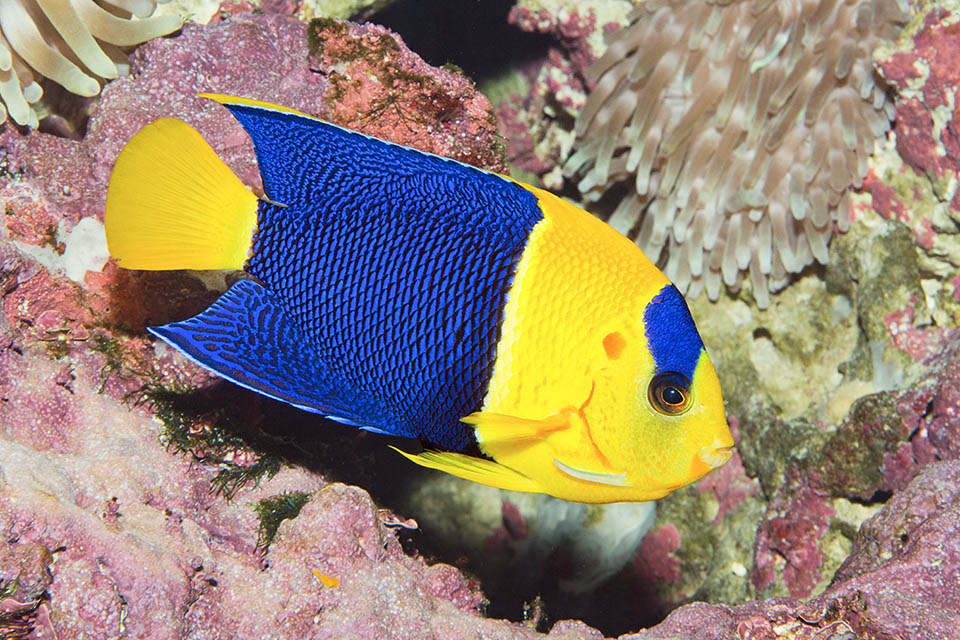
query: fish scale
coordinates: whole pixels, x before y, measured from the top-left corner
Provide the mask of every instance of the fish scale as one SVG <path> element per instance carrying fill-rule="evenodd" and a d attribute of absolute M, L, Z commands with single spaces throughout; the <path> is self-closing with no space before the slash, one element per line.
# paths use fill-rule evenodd
<path fill-rule="evenodd" d="M 542 218 L 534 197 L 518 186 L 504 192 L 502 179 L 447 160 L 419 154 L 412 160 L 400 147 L 384 149 L 382 143 L 320 123 L 299 130 L 302 136 L 316 135 L 312 128 L 324 126 L 327 143 L 320 147 L 298 138 L 295 126 L 279 137 L 273 120 L 251 109 L 235 106 L 234 113 L 253 137 L 260 165 L 282 163 L 277 150 L 312 150 L 310 156 L 297 158 L 296 167 L 327 167 L 308 178 L 297 172 L 279 177 L 264 171 L 264 186 L 271 200 L 288 206 L 259 203 L 257 231 L 247 270 L 278 296 L 293 321 L 303 328 L 319 366 L 345 385 L 360 391 L 363 405 L 354 411 L 376 416 L 371 427 L 418 438 L 454 451 L 463 451 L 475 444 L 471 430 L 458 419 L 480 409 L 495 356 L 502 305 L 530 230 Z M 337 150 L 336 137 L 355 148 L 348 163 Z M 319 187 L 306 191 L 295 187 L 307 180 Z M 449 206 L 451 190 L 458 193 L 456 212 Z M 497 201 L 490 197 L 489 181 L 496 181 Z M 379 175 L 373 189 L 367 175 Z M 365 151 L 367 145 L 378 147 L 376 154 Z M 282 141 L 281 145 L 264 144 L 265 140 Z M 396 280 L 382 276 L 396 273 Z"/>

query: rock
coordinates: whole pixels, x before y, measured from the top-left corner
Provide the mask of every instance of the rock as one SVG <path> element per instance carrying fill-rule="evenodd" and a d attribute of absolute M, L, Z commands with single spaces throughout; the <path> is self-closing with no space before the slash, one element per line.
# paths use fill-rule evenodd
<path fill-rule="evenodd" d="M 623 636 L 619 640 L 718 640 L 733 637 L 811 639 L 828 637 L 843 638 L 891 638 L 941 640 L 955 638 L 960 619 L 960 588 L 955 577 L 960 558 L 960 461 L 932 463 L 860 528 L 849 559 L 842 565 L 826 591 L 808 602 L 779 598 L 732 606 L 695 603 L 678 608 L 662 623 L 649 630 Z"/>
<path fill-rule="evenodd" d="M 564 184 L 560 165 L 568 154 L 573 141 L 572 120 L 585 101 L 588 87 L 585 70 L 605 48 L 603 33 L 624 23 L 632 4 L 623 0 L 575 2 L 567 0 L 520 0 L 509 12 L 508 21 L 524 31 L 551 36 L 554 41 L 542 57 L 524 61 L 498 80 L 483 87 L 496 103 L 497 114 L 506 136 L 507 155 L 510 165 L 534 181 L 539 180 L 547 189 L 560 190 Z"/>

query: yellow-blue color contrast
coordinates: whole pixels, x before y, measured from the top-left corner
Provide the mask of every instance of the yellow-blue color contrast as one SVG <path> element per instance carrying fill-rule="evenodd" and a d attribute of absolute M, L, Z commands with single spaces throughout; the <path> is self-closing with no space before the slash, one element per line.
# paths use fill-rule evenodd
<path fill-rule="evenodd" d="M 598 219 L 548 192 L 464 164 L 358 134 L 283 107 L 244 98 L 204 94 L 228 108 L 253 139 L 265 195 L 259 199 L 236 178 L 195 130 L 176 118 L 162 119 L 142 129 L 119 155 L 108 190 L 105 222 L 109 250 L 120 266 L 135 269 L 243 269 L 249 274 L 202 314 L 149 330 L 200 365 L 252 390 L 363 429 L 421 439 L 427 450 L 407 458 L 421 465 L 499 488 L 546 493 L 566 500 L 596 503 L 658 499 L 728 461 L 732 445 L 717 377 L 682 296 L 635 245 Z"/>

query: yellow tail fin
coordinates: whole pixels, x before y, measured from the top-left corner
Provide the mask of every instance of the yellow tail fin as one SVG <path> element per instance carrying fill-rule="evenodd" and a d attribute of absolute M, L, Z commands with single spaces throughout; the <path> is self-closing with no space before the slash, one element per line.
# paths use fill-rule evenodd
<path fill-rule="evenodd" d="M 111 176 L 106 199 L 105 224 L 109 252 L 123 268 L 150 270 L 191 269 L 241 269 L 248 256 L 256 223 L 257 199 L 218 157 L 197 131 L 181 120 L 167 117 L 144 127 L 128 143 L 120 153 Z"/>

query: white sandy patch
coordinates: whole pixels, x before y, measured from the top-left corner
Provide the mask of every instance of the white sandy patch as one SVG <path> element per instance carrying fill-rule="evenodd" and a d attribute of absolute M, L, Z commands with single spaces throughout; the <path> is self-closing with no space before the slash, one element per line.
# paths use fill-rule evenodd
<path fill-rule="evenodd" d="M 87 271 L 100 272 L 108 261 L 109 257 L 103 224 L 93 217 L 81 219 L 69 232 L 65 230 L 66 221 L 61 221 L 57 229 L 57 238 L 65 244 L 65 252 L 61 255 L 51 247 L 40 247 L 18 241 L 13 242 L 20 251 L 36 260 L 53 275 L 65 276 L 82 285 Z"/>

